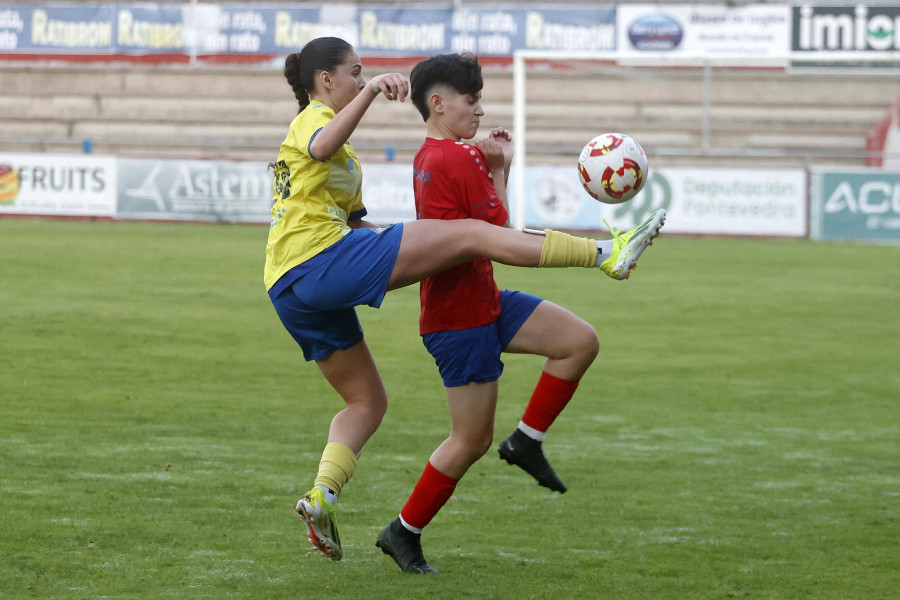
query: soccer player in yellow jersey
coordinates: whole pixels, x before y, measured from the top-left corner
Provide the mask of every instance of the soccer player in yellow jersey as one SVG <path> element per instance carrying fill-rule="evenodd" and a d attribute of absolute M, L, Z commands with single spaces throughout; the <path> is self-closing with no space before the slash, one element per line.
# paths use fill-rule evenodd
<path fill-rule="evenodd" d="M 355 313 L 356 305 L 379 307 L 387 291 L 413 284 L 428 276 L 479 257 L 509 265 L 529 267 L 597 267 L 616 279 L 625 279 L 644 249 L 658 233 L 666 214 L 661 210 L 639 227 L 604 243 L 547 230 L 545 236 L 526 233 L 476 219 L 422 220 L 379 228 L 363 219 L 367 214 L 361 195 L 361 165 L 348 139 L 375 98 L 381 94 L 389 101 L 406 101 L 410 82 L 400 73 L 386 73 L 365 81 L 360 58 L 351 45 L 339 38 L 316 38 L 285 60 L 284 74 L 300 105 L 275 162 L 272 214 L 263 280 L 283 325 L 301 347 L 306 360 L 314 361 L 346 404 L 332 420 L 313 488 L 301 497 L 296 509 L 307 528 L 308 540 L 325 556 L 338 561 L 343 555 L 335 519 L 335 505 L 344 485 L 351 477 L 364 444 L 379 426 L 387 408 L 387 395 Z"/>

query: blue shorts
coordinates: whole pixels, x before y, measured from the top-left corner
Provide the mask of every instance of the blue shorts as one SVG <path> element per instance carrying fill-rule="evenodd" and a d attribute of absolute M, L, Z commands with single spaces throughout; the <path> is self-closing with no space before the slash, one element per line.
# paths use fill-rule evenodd
<path fill-rule="evenodd" d="M 302 275 L 273 300 L 273 305 L 284 326 L 301 347 L 305 359 L 309 361 L 327 358 L 336 350 L 348 348 L 363 340 L 363 333 L 354 307 L 359 305 L 380 306 L 386 293 L 390 275 L 394 267 L 402 236 L 402 223 L 383 229 L 362 228 L 353 230 L 330 249 L 330 260 Z"/>
<path fill-rule="evenodd" d="M 501 314 L 495 322 L 484 326 L 459 330 L 441 331 L 423 335 L 423 342 L 434 358 L 444 383 L 445 387 L 454 387 L 472 383 L 482 383 L 495 381 L 500 378 L 504 365 L 500 359 L 500 355 L 543 299 L 523 292 L 504 290 L 500 294 Z"/>

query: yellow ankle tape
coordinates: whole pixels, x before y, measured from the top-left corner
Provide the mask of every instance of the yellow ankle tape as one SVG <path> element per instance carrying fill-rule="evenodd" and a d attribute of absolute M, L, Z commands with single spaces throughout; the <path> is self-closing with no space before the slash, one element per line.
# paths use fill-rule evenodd
<path fill-rule="evenodd" d="M 315 485 L 322 485 L 330 489 L 339 495 L 343 488 L 354 472 L 357 462 L 356 454 L 347 446 L 338 442 L 329 442 L 324 449 L 315 481 Z"/>
<path fill-rule="evenodd" d="M 590 239 L 577 237 L 564 233 L 545 228 L 546 238 L 542 250 L 538 267 L 573 267 L 578 266 L 589 268 L 596 266 L 597 254 L 597 247 L 596 242 Z"/>

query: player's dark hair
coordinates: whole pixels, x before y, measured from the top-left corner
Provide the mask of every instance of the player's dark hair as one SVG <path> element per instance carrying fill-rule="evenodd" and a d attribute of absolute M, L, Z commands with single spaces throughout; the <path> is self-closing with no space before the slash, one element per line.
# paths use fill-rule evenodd
<path fill-rule="evenodd" d="M 480 65 L 476 56 L 469 53 L 448 54 L 436 55 L 417 64 L 412 70 L 410 76 L 411 100 L 426 122 L 430 115 L 430 110 L 428 98 L 435 86 L 446 85 L 461 94 L 477 95 L 483 89 L 483 79 Z"/>
<path fill-rule="evenodd" d="M 283 73 L 291 87 L 302 111 L 310 102 L 309 94 L 315 89 L 316 74 L 321 71 L 332 72 L 346 59 L 347 54 L 353 50 L 352 45 L 337 37 L 320 37 L 312 40 L 306 44 L 300 52 L 289 54 L 286 58 Z"/>

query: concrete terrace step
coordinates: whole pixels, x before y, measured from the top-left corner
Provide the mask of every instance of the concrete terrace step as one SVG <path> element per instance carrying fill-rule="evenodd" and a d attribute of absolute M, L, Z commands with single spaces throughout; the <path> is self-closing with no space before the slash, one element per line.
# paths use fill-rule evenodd
<path fill-rule="evenodd" d="M 592 135 L 617 129 L 631 134 L 648 149 L 674 149 L 676 154 L 700 153 L 707 116 L 709 148 L 734 152 L 759 151 L 779 165 L 778 155 L 827 150 L 860 152 L 864 149 L 866 134 L 900 93 L 884 76 L 831 73 L 815 74 L 733 69 L 712 71 L 708 116 L 703 112 L 703 71 L 692 69 L 616 69 L 593 67 L 579 71 L 529 70 L 527 93 L 527 147 L 530 160 L 569 160 Z M 267 160 L 275 154 L 298 107 L 279 69 L 240 67 L 57 66 L 1 64 L 0 69 L 0 149 L 7 151 L 80 151 L 83 138 L 93 139 L 95 152 L 176 156 L 263 157 Z M 386 147 L 395 147 L 398 160 L 409 160 L 424 136 L 424 123 L 411 102 L 402 103 L 375 101 L 351 139 L 364 160 L 383 160 Z M 509 69 L 485 67 L 483 131 L 494 125 L 513 126 L 513 79 Z"/>

